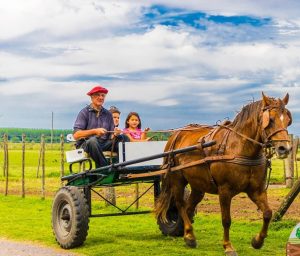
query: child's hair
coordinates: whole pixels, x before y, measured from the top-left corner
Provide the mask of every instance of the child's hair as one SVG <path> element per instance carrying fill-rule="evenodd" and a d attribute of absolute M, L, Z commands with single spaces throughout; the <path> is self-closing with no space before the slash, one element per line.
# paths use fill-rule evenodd
<path fill-rule="evenodd" d="M 138 118 L 139 122 L 138 128 L 141 129 L 142 123 L 141 125 L 141 120 L 138 113 L 136 112 L 130 112 L 127 117 L 125 121 L 125 128 L 129 128 L 129 124 L 127 123 L 132 116 L 136 116 Z"/>
<path fill-rule="evenodd" d="M 112 114 L 115 113 L 121 114 L 119 113 L 121 113 L 119 109 L 117 107 L 113 106 L 111 106 L 109 110 Z"/>

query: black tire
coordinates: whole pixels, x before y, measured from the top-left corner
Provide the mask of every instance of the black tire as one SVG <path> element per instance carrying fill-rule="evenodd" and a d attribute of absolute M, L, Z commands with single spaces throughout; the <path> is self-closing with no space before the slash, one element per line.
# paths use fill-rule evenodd
<path fill-rule="evenodd" d="M 177 237 L 183 236 L 184 234 L 184 224 L 182 219 L 175 204 L 176 203 L 171 203 L 171 204 L 167 213 L 167 221 L 166 223 L 159 219 L 158 220 L 157 222 L 162 233 L 162 234 Z M 190 190 L 187 188 L 185 188 L 184 193 L 184 201 L 188 200 L 190 194 Z M 191 220 L 193 224 L 194 220 L 193 217 L 195 216 L 197 212 L 197 208 L 196 208 Z"/>
<path fill-rule="evenodd" d="M 172 205 L 167 212 L 167 222 L 163 222 L 162 220 L 158 219 L 157 222 L 162 233 L 162 234 L 172 236 L 178 237 L 179 236 L 183 236 L 184 234 L 184 228 L 183 221 L 180 215 L 179 214 L 177 209 L 175 205 Z"/>
<path fill-rule="evenodd" d="M 89 210 L 88 203 L 85 197 L 83 190 L 73 186 L 67 186 L 61 188 L 56 194 L 53 202 L 52 209 L 52 226 L 53 232 L 58 243 L 62 248 L 67 249 L 77 247 L 83 244 L 87 236 L 89 227 Z"/>

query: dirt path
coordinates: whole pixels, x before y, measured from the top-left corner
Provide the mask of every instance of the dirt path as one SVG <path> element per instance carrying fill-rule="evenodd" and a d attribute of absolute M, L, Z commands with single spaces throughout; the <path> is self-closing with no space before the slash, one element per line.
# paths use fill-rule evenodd
<path fill-rule="evenodd" d="M 74 256 L 79 255 L 70 252 L 58 249 L 55 249 L 48 247 L 43 246 L 28 242 L 21 242 L 13 241 L 1 238 L 0 239 L 0 256 Z"/>
<path fill-rule="evenodd" d="M 231 214 L 233 219 L 242 219 L 259 220 L 262 218 L 262 214 L 257 208 L 244 193 L 242 193 L 233 198 L 231 208 Z M 268 201 L 270 206 L 273 211 L 273 214 L 278 210 L 288 192 L 288 190 L 284 193 L 276 188 L 281 188 L 286 187 L 281 185 L 271 185 L 268 190 Z M 198 206 L 198 212 L 207 214 L 214 213 L 220 213 L 220 207 L 219 205 L 218 196 L 214 195 L 206 194 L 203 200 Z M 291 219 L 295 220 L 300 221 L 299 208 L 300 210 L 300 193 L 294 201 L 282 219 Z"/>

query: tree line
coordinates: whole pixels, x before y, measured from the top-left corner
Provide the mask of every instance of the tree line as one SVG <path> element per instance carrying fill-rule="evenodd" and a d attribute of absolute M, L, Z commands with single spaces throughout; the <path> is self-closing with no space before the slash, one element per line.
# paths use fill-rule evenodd
<path fill-rule="evenodd" d="M 51 141 L 51 134 L 52 136 L 52 142 L 55 143 L 59 143 L 60 141 L 60 135 L 62 134 L 65 136 L 70 133 L 72 133 L 72 129 L 56 129 L 52 131 L 51 129 L 43 129 L 23 128 L 0 128 L 0 138 L 1 142 L 3 139 L 3 135 L 6 134 L 8 135 L 8 141 L 11 142 L 17 143 L 22 141 L 22 134 L 25 134 L 26 138 L 24 139 L 28 142 L 33 142 L 37 143 L 41 141 L 41 135 L 44 134 L 46 143 L 50 143 Z"/>
<path fill-rule="evenodd" d="M 3 135 L 6 134 L 8 135 L 8 140 L 9 142 L 18 143 L 22 141 L 22 134 L 25 134 L 26 138 L 25 137 L 26 142 L 30 142 L 39 143 L 41 140 L 42 133 L 45 137 L 45 143 L 50 143 L 51 141 L 51 129 L 44 129 L 22 128 L 0 128 L 0 140 L 2 143 L 3 139 Z M 63 134 L 65 138 L 67 136 L 65 135 L 72 133 L 72 129 L 54 129 L 53 132 L 52 142 L 55 143 L 59 143 L 60 141 L 60 135 Z M 171 134 L 167 132 L 165 133 L 161 133 L 149 132 L 147 136 L 152 137 L 152 140 L 167 140 L 170 135 Z"/>

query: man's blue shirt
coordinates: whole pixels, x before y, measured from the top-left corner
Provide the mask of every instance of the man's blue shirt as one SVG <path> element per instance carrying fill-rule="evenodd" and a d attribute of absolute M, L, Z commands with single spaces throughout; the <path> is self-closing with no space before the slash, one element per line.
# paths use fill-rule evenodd
<path fill-rule="evenodd" d="M 86 130 L 98 128 L 103 128 L 109 131 L 113 131 L 114 129 L 114 124 L 112 114 L 106 109 L 102 107 L 99 113 L 89 105 L 88 105 L 80 111 L 78 115 L 74 124 L 73 131 L 74 133 L 79 130 Z M 106 133 L 106 134 L 100 137 L 100 139 L 104 141 L 109 139 L 111 134 L 112 133 Z M 83 142 L 83 140 L 79 140 L 76 144 L 77 147 L 81 145 Z"/>

